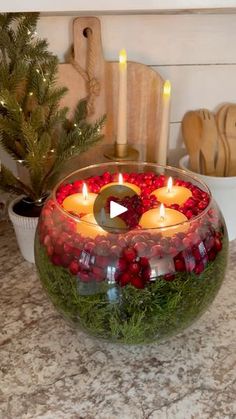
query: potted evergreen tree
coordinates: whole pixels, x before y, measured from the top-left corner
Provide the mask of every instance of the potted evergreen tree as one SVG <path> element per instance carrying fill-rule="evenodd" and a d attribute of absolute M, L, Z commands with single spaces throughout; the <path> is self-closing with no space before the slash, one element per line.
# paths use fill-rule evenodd
<path fill-rule="evenodd" d="M 48 46 L 46 40 L 37 39 L 36 29 L 38 14 L 9 14 L 0 14 L 0 144 L 21 168 L 18 177 L 2 164 L 0 174 L 0 189 L 19 195 L 9 206 L 9 216 L 13 223 L 21 251 L 26 260 L 33 262 L 33 242 L 39 214 L 49 191 L 55 182 L 64 162 L 86 150 L 90 146 L 102 138 L 101 129 L 104 121 L 104 117 L 93 124 L 87 123 L 86 99 L 79 102 L 72 121 L 67 119 L 68 108 L 59 108 L 60 100 L 68 89 L 56 87 L 56 81 L 58 61 L 56 57 L 48 51 Z"/>

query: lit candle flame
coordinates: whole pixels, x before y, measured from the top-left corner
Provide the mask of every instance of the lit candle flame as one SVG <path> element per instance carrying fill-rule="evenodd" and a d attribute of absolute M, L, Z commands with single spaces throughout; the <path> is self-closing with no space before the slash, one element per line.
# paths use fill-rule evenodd
<path fill-rule="evenodd" d="M 123 183 L 123 177 L 122 173 L 119 173 L 118 178 L 118 183 L 122 185 Z"/>
<path fill-rule="evenodd" d="M 88 191 L 86 183 L 83 183 L 82 192 L 82 194 L 85 201 L 88 197 Z"/>
<path fill-rule="evenodd" d="M 160 216 L 160 221 L 164 221 L 165 219 L 165 208 L 163 203 L 161 203 L 159 212 Z"/>
<path fill-rule="evenodd" d="M 163 91 L 163 96 L 165 97 L 169 97 L 171 93 L 171 84 L 169 80 L 166 80 L 164 84 Z"/>
<path fill-rule="evenodd" d="M 119 62 L 122 64 L 126 64 L 127 60 L 127 54 L 125 49 L 122 49 L 119 54 Z"/>
<path fill-rule="evenodd" d="M 167 191 L 168 193 L 172 192 L 173 182 L 172 177 L 169 177 L 167 185 Z"/>

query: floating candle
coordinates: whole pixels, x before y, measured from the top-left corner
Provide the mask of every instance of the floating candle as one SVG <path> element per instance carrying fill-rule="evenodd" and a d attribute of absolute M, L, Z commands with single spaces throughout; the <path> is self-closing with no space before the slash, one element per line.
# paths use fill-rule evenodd
<path fill-rule="evenodd" d="M 103 186 L 100 191 L 101 192 L 105 190 L 107 188 L 113 186 L 111 187 L 118 186 L 125 186 L 130 189 L 135 193 L 139 195 L 140 195 L 141 191 L 141 189 L 136 185 L 129 182 L 125 182 L 124 183 L 123 176 L 120 172 L 118 175 L 118 182 L 112 182 Z M 119 190 L 117 190 L 117 194 L 119 195 Z"/>
<path fill-rule="evenodd" d="M 184 204 L 187 200 L 189 198 L 192 196 L 192 192 L 187 188 L 182 186 L 173 185 L 173 181 L 171 176 L 168 180 L 167 186 L 155 190 L 151 193 L 155 195 L 159 202 L 169 206 L 173 204 L 177 204 L 180 205 Z"/>
<path fill-rule="evenodd" d="M 85 214 L 92 213 L 95 200 L 97 198 L 97 194 L 93 193 L 88 193 L 87 184 L 83 182 L 82 193 L 76 193 L 69 196 L 65 198 L 62 204 L 63 207 L 66 211 L 75 213 L 76 214 Z"/>
<path fill-rule="evenodd" d="M 143 229 L 149 229 L 162 228 L 161 233 L 165 236 L 172 236 L 178 232 L 185 232 L 188 226 L 180 224 L 188 220 L 186 216 L 180 212 L 172 209 L 167 208 L 166 209 L 162 203 L 159 208 L 156 208 L 146 211 L 142 216 L 139 223 Z M 164 230 L 164 227 L 168 227 L 169 228 Z"/>
<path fill-rule="evenodd" d="M 107 235 L 108 232 L 112 233 L 118 231 L 118 230 L 122 230 L 126 231 L 126 226 L 125 222 L 117 217 L 115 221 L 110 219 L 110 218 L 104 211 L 104 219 L 101 218 L 101 222 L 99 226 L 93 214 L 87 214 L 81 218 L 81 221 L 77 223 L 77 232 L 85 237 L 95 238 L 100 235 Z"/>

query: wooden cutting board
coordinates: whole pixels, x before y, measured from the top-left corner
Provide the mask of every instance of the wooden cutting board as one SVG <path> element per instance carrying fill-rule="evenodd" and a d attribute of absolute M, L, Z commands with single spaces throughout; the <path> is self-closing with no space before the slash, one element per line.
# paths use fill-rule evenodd
<path fill-rule="evenodd" d="M 148 161 L 155 162 L 157 155 L 157 145 L 159 141 L 162 116 L 162 99 L 163 80 L 159 74 L 150 68 L 142 64 L 132 62 L 128 62 L 127 74 L 128 82 L 128 142 L 134 144 L 143 151 L 141 157 Z M 102 48 L 100 22 L 98 18 L 90 17 L 79 17 L 74 20 L 73 25 L 74 51 L 74 58 L 85 71 L 86 69 L 87 49 L 88 43 L 85 33 L 87 28 L 91 28 L 93 37 L 94 64 L 94 76 L 99 80 L 101 87 L 100 95 L 95 100 L 95 112 L 93 116 L 90 120 L 95 120 L 105 113 L 108 117 L 104 129 L 105 138 L 102 145 L 114 143 L 116 137 L 117 127 L 117 116 L 118 94 L 119 83 L 118 62 L 111 62 L 104 60 Z M 59 71 L 58 84 L 63 85 L 68 87 L 69 91 L 62 101 L 60 105 L 69 107 L 71 116 L 79 99 L 86 97 L 86 83 L 84 79 L 71 64 L 59 64 Z M 90 163 L 96 161 L 105 161 L 101 147 L 94 147 L 85 154 L 90 159 Z M 99 150 L 100 156 L 98 156 L 97 148 Z M 84 158 L 82 163 L 86 164 Z M 121 45 L 121 48 L 126 46 Z"/>

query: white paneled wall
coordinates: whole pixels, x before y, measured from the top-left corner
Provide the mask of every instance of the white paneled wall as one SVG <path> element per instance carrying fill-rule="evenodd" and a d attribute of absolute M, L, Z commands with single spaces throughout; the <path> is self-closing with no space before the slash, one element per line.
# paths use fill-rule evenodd
<path fill-rule="evenodd" d="M 171 79 L 172 84 L 172 99 L 169 160 L 171 164 L 177 164 L 179 155 L 183 152 L 183 147 L 180 129 L 180 122 L 186 110 L 204 107 L 214 110 L 222 103 L 227 101 L 236 102 L 236 14 L 179 14 L 175 15 L 109 15 L 99 16 L 102 28 L 102 38 L 105 60 L 117 60 L 118 52 L 123 46 L 127 49 L 129 60 L 141 62 L 154 68 L 165 78 Z M 48 39 L 51 50 L 58 55 L 60 61 L 64 62 L 64 56 L 72 42 L 72 23 L 74 16 L 42 16 L 39 23 L 38 30 L 39 35 Z"/>

